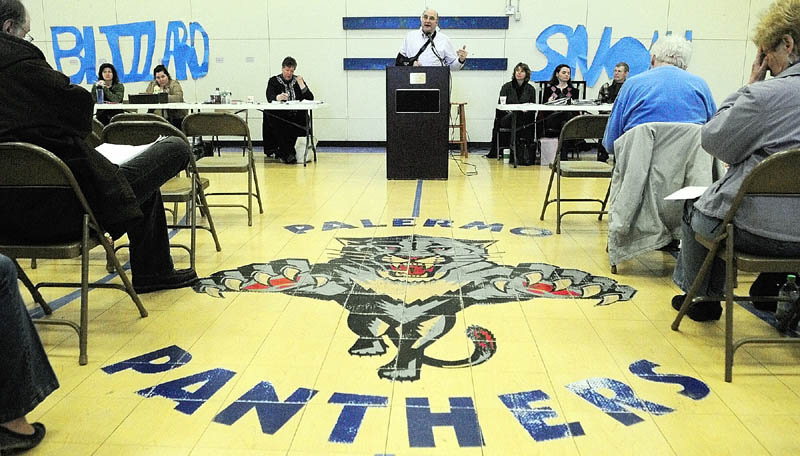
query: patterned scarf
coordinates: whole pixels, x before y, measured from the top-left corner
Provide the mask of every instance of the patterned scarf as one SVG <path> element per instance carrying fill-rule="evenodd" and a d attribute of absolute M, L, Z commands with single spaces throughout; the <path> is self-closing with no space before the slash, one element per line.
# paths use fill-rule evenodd
<path fill-rule="evenodd" d="M 297 82 L 297 78 L 293 76 L 291 80 L 287 83 L 280 73 L 277 77 L 278 81 L 283 85 L 285 94 L 286 92 L 289 96 L 288 100 L 295 100 L 296 98 L 295 92 L 294 88 Z"/>

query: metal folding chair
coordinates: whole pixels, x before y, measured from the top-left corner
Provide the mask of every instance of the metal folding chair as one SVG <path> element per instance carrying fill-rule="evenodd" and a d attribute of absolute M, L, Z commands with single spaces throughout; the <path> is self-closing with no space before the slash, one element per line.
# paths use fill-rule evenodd
<path fill-rule="evenodd" d="M 551 172 L 540 218 L 543 221 L 548 205 L 555 202 L 557 209 L 557 234 L 561 234 L 561 220 L 563 216 L 570 214 L 598 214 L 598 220 L 602 219 L 603 214 L 607 214 L 606 207 L 610 189 L 610 180 L 612 176 L 613 167 L 607 163 L 592 161 L 574 161 L 562 162 L 560 158 L 564 142 L 569 140 L 592 139 L 602 139 L 609 115 L 580 115 L 568 121 L 561 131 L 554 161 L 551 165 Z M 603 200 L 592 198 L 561 198 L 561 177 L 570 178 L 609 178 L 609 187 Z M 561 212 L 561 202 L 596 202 L 601 204 L 600 211 L 576 210 Z M 554 177 L 556 178 L 556 199 L 549 199 Z"/>
<path fill-rule="evenodd" d="M 744 197 L 760 196 L 800 198 L 800 182 L 797 177 L 800 173 L 800 148 L 773 154 L 765 159 L 755 167 L 745 179 L 721 225 L 723 228 L 714 239 L 708 239 L 696 234 L 696 239 L 709 250 L 700 270 L 684 300 L 682 306 L 671 327 L 676 332 L 679 328 L 680 322 L 693 302 L 725 300 L 725 382 L 731 382 L 734 356 L 737 349 L 746 344 L 793 344 L 800 343 L 800 338 L 762 337 L 746 337 L 733 341 L 733 316 L 734 300 L 757 301 L 776 301 L 779 297 L 758 297 L 734 295 L 738 271 L 755 272 L 780 272 L 800 270 L 800 257 L 771 257 L 740 252 L 736 250 L 734 235 L 734 218 Z M 704 278 L 710 271 L 715 258 L 720 258 L 726 263 L 725 274 L 724 297 L 709 297 L 697 295 Z"/>
<path fill-rule="evenodd" d="M 217 251 L 221 251 L 221 247 L 206 197 L 205 189 L 209 187 L 209 180 L 200 176 L 193 154 L 190 154 L 190 159 L 187 171 L 188 177 L 175 177 L 171 179 L 161 187 L 162 200 L 166 203 L 187 203 L 188 225 L 175 223 L 168 225 L 169 228 L 190 229 L 190 246 L 175 245 L 188 251 L 190 256 L 190 266 L 194 269 L 196 260 L 196 229 L 200 228 L 209 231 L 212 235 Z M 180 138 L 188 144 L 188 140 L 182 132 L 170 124 L 164 121 L 114 121 L 104 128 L 103 135 L 104 142 L 115 144 L 140 145 L 152 143 L 162 136 L 174 136 Z M 209 223 L 207 227 L 197 223 L 196 212 L 198 207 Z"/>
<path fill-rule="evenodd" d="M 263 213 L 263 210 L 253 154 L 250 132 L 247 123 L 240 117 L 230 113 L 210 112 L 192 113 L 183 119 L 182 128 L 187 137 L 192 137 L 201 141 L 203 136 L 217 137 L 222 136 L 240 136 L 244 140 L 243 157 L 203 157 L 197 161 L 198 170 L 202 173 L 247 173 L 247 192 L 220 192 L 208 193 L 208 196 L 217 195 L 247 195 L 247 205 L 239 204 L 212 204 L 211 207 L 240 207 L 246 209 L 248 216 L 248 226 L 252 226 L 252 200 L 255 195 L 259 208 L 259 213 Z"/>
<path fill-rule="evenodd" d="M 127 292 L 144 318 L 148 315 L 117 257 L 111 244 L 111 238 L 99 224 L 71 171 L 60 159 L 50 152 L 32 144 L 13 142 L 0 144 L 0 191 L 39 192 L 44 189 L 69 195 L 70 200 L 64 203 L 76 202 L 75 207 L 81 207 L 82 214 L 72 221 L 53 220 L 53 223 L 70 223 L 80 219 L 76 232 L 80 233 L 76 238 L 61 242 L 34 243 L 8 234 L 0 235 L 0 253 L 13 259 L 17 267 L 20 279 L 47 316 L 52 315 L 52 310 L 39 292 L 40 288 L 55 287 L 80 288 L 80 322 L 48 318 L 36 319 L 35 323 L 45 325 L 62 325 L 72 327 L 79 335 L 79 364 L 87 365 L 88 317 L 88 293 L 91 288 L 113 288 Z M 69 259 L 81 257 L 81 282 L 41 282 L 35 285 L 21 267 L 17 259 L 25 258 Z M 123 284 L 89 283 L 89 251 L 98 245 L 102 246 Z M 26 217 L 23 213 L 6 213 L 6 208 L 0 207 L 0 218 L 7 220 L 14 217 Z"/>

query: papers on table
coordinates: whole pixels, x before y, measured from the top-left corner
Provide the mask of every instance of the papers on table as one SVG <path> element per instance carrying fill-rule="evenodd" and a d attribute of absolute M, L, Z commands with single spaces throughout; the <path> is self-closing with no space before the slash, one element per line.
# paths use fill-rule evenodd
<path fill-rule="evenodd" d="M 165 136 L 160 136 L 157 140 L 151 143 L 137 146 L 103 143 L 94 149 L 114 164 L 120 165 L 130 160 L 144 151 L 156 143 L 166 138 Z"/>
<path fill-rule="evenodd" d="M 688 200 L 695 199 L 699 197 L 704 193 L 707 188 L 706 186 L 689 186 L 680 189 L 664 198 L 666 200 Z"/>

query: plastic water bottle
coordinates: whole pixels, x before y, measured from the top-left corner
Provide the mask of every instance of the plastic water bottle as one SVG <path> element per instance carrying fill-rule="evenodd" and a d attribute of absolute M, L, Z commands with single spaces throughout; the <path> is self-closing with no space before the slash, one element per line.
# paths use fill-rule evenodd
<path fill-rule="evenodd" d="M 99 86 L 96 86 L 96 103 L 99 104 L 103 104 L 104 102 L 104 92 L 103 87 Z"/>
<path fill-rule="evenodd" d="M 780 321 L 788 317 L 792 310 L 793 305 L 800 295 L 800 290 L 796 282 L 796 275 L 787 275 L 787 279 L 780 289 L 778 295 L 780 299 L 778 300 L 776 312 L 776 319 Z"/>

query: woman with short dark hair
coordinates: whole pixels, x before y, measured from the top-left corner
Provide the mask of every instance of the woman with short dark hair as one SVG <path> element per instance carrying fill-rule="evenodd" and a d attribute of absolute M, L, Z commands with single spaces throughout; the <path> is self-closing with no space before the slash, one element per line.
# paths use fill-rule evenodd
<path fill-rule="evenodd" d="M 511 80 L 503 85 L 500 90 L 499 101 L 502 104 L 511 104 L 532 103 L 536 103 L 536 92 L 534 87 L 529 83 L 530 79 L 531 71 L 528 65 L 520 61 L 514 68 Z M 497 140 L 500 128 L 509 128 L 511 124 L 511 113 L 497 109 L 492 134 L 491 148 L 485 158 L 497 158 L 498 154 L 497 145 Z M 523 136 L 528 138 L 531 143 L 533 138 L 533 129 L 531 127 L 518 131 L 518 138 Z M 532 123 L 534 114 L 532 112 L 521 115 L 520 125 Z M 499 139 L 505 144 L 509 143 L 509 139 L 510 135 L 504 133 Z"/>

